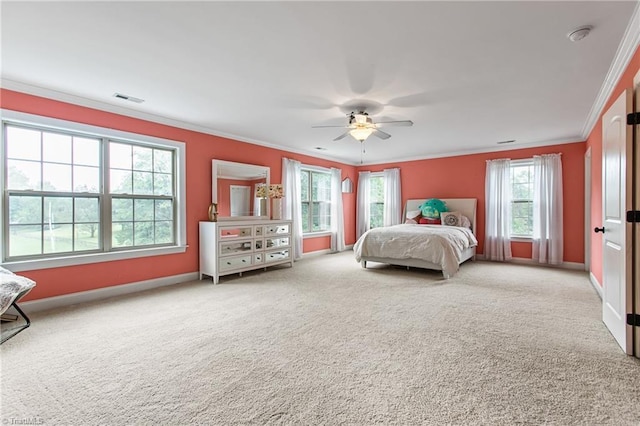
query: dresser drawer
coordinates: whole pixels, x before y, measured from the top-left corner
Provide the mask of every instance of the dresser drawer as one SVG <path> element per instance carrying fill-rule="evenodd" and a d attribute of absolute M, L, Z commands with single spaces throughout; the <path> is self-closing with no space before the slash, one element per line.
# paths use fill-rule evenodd
<path fill-rule="evenodd" d="M 280 238 L 266 238 L 265 241 L 265 248 L 267 249 L 281 247 L 290 246 L 290 238 L 288 237 L 282 237 Z"/>
<path fill-rule="evenodd" d="M 290 259 L 290 250 L 288 249 L 283 249 L 285 250 L 270 251 L 265 253 L 265 262 L 267 263 Z"/>
<path fill-rule="evenodd" d="M 243 256 L 238 256 L 222 258 L 219 259 L 219 268 L 220 272 L 232 270 L 239 269 L 250 266 L 252 262 L 252 255 L 247 255 Z"/>
<path fill-rule="evenodd" d="M 243 241 L 224 241 L 219 244 L 219 252 L 221 257 L 224 256 L 234 255 L 253 251 L 252 250 L 253 240 L 245 240 Z"/>
<path fill-rule="evenodd" d="M 220 227 L 219 231 L 219 235 L 221 239 L 233 238 L 244 237 L 251 237 L 253 234 L 253 226 L 239 226 L 237 227 Z"/>
<path fill-rule="evenodd" d="M 268 225 L 264 227 L 264 237 L 282 234 L 289 234 L 291 233 L 291 229 L 290 224 L 284 223 L 286 224 L 280 224 Z"/>
<path fill-rule="evenodd" d="M 256 253 L 258 254 L 254 254 L 253 258 L 254 262 L 254 264 L 259 265 L 265 262 L 265 257 L 264 253 Z"/>

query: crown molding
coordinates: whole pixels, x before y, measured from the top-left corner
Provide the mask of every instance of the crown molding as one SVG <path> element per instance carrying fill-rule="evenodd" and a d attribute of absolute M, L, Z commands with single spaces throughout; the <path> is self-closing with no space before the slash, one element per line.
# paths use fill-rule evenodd
<path fill-rule="evenodd" d="M 600 118 L 606 104 L 612 94 L 615 87 L 640 44 L 640 2 L 637 2 L 636 6 L 609 70 L 593 105 L 592 106 L 582 131 L 582 138 L 586 140 Z"/>
<path fill-rule="evenodd" d="M 5 89 L 62 102 L 138 119 L 182 129 L 252 144 L 266 147 L 282 151 L 289 152 L 352 166 L 357 166 L 357 162 L 351 162 L 327 155 L 320 154 L 306 150 L 300 150 L 242 136 L 223 132 L 204 126 L 159 115 L 149 113 L 77 95 L 7 79 L 0 79 L 0 87 Z"/>

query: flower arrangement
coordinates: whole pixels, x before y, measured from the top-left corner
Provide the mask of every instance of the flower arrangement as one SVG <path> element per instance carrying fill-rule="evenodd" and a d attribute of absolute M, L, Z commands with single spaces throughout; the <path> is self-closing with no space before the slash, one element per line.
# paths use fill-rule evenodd
<path fill-rule="evenodd" d="M 268 193 L 269 198 L 277 198 L 275 199 L 283 198 L 284 194 L 283 192 L 283 188 L 282 184 L 273 184 L 269 185 L 269 195 Z"/>
<path fill-rule="evenodd" d="M 261 183 L 256 185 L 255 197 L 258 198 L 266 198 L 267 196 L 267 188 L 265 183 Z"/>

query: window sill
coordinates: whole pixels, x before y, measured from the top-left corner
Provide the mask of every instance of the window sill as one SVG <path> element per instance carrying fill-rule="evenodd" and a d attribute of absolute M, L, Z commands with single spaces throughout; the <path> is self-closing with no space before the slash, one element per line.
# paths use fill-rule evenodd
<path fill-rule="evenodd" d="M 34 270 L 54 268 L 96 263 L 163 255 L 172 254 L 184 253 L 188 246 L 172 246 L 168 247 L 150 248 L 145 249 L 121 251 L 70 256 L 54 258 L 19 261 L 2 263 L 2 266 L 13 272 L 29 271 Z"/>
<path fill-rule="evenodd" d="M 303 235 L 303 239 L 309 238 L 313 238 L 330 236 L 333 234 L 329 231 L 321 231 L 323 232 L 305 233 Z"/>
<path fill-rule="evenodd" d="M 510 241 L 515 242 L 533 242 L 533 237 L 519 236 L 517 237 L 510 237 Z"/>

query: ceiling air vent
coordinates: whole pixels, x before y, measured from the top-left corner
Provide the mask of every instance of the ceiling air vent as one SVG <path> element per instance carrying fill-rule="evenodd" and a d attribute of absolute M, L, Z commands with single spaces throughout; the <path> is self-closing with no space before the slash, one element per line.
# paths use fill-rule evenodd
<path fill-rule="evenodd" d="M 145 101 L 142 99 L 138 98 L 119 93 L 114 93 L 113 97 L 120 99 L 130 101 L 136 103 L 142 103 Z"/>

